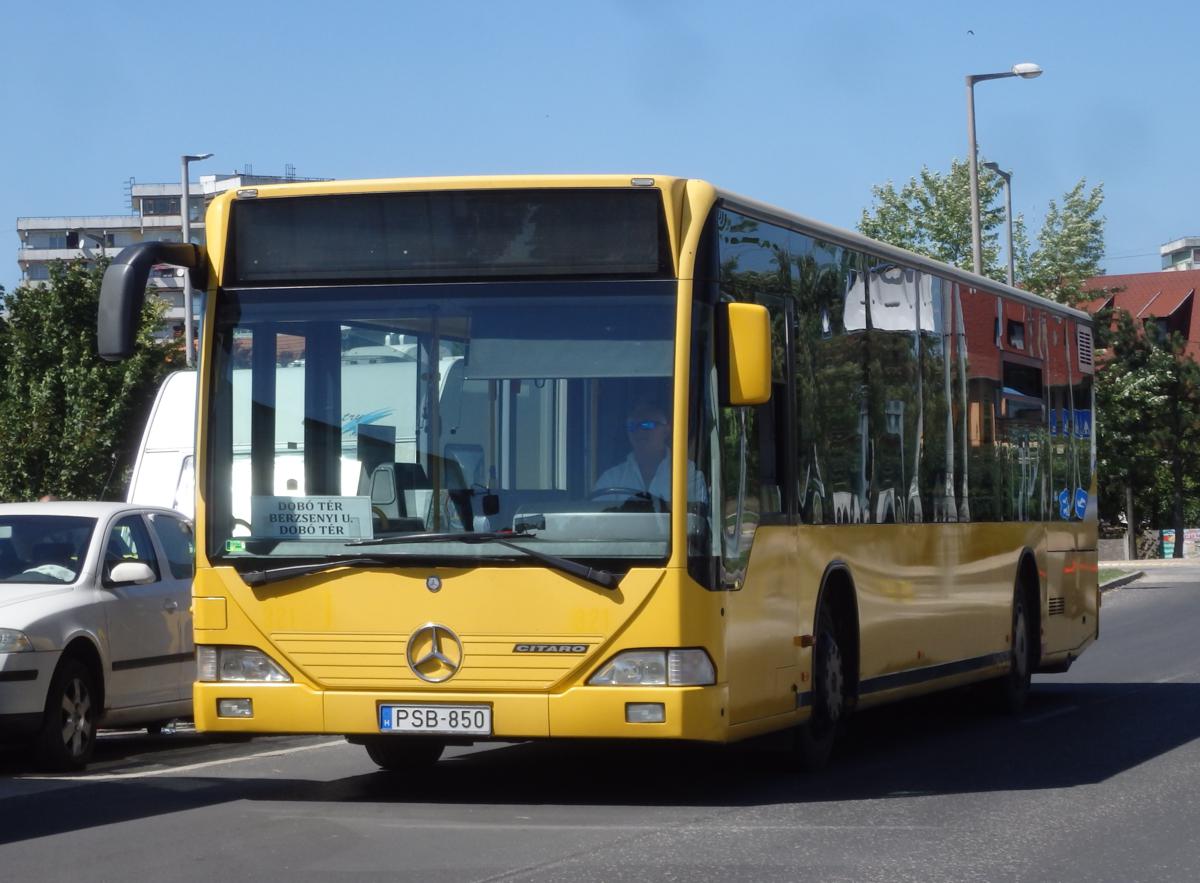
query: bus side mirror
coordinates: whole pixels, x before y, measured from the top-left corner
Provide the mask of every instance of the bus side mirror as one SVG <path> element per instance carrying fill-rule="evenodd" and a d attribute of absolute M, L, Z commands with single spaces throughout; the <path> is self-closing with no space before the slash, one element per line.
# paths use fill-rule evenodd
<path fill-rule="evenodd" d="M 722 392 L 721 403 L 728 406 L 758 405 L 769 401 L 771 393 L 771 341 L 769 312 L 765 306 L 749 303 L 734 302 L 720 305 L 721 315 L 718 327 L 724 332 L 719 336 L 725 339 L 717 344 L 722 363 L 720 367 Z"/>
<path fill-rule="evenodd" d="M 155 264 L 170 264 L 183 267 L 190 273 L 193 288 L 203 290 L 207 287 L 205 258 L 202 248 L 191 244 L 163 242 L 141 242 L 123 249 L 106 270 L 102 281 L 97 320 L 98 353 L 104 360 L 115 361 L 130 357 L 133 353 L 140 312 L 144 302 L 149 272 Z"/>

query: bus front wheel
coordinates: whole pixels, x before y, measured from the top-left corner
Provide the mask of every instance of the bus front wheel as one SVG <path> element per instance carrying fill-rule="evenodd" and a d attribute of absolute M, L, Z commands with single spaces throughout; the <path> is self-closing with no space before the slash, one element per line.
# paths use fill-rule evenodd
<path fill-rule="evenodd" d="M 845 662 L 836 622 L 831 611 L 823 606 L 818 616 L 813 665 L 812 711 L 809 720 L 797 729 L 795 736 L 797 759 L 805 769 L 818 770 L 827 764 L 831 755 L 840 725 L 847 709 L 846 694 L 846 673 Z"/>
<path fill-rule="evenodd" d="M 363 744 L 371 760 L 383 769 L 392 772 L 415 772 L 431 766 L 437 762 L 445 748 L 444 743 L 438 740 L 420 737 L 392 736 L 385 736 L 365 740 Z"/>

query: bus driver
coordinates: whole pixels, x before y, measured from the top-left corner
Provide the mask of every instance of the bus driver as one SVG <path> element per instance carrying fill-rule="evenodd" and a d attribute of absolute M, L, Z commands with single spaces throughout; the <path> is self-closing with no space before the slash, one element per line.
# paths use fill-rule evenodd
<path fill-rule="evenodd" d="M 671 426 L 666 409 L 652 401 L 643 399 L 636 402 L 628 412 L 625 426 L 631 450 L 626 459 L 603 472 L 596 481 L 594 495 L 602 497 L 615 497 L 645 494 L 669 503 L 671 499 Z M 707 503 L 707 495 L 704 481 L 693 463 L 688 462 L 688 497 L 691 502 Z"/>

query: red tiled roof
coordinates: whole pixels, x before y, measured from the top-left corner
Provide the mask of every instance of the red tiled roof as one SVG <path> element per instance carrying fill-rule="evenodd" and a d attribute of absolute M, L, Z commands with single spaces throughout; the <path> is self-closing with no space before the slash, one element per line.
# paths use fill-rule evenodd
<path fill-rule="evenodd" d="M 1136 319 L 1169 317 L 1192 299 L 1191 322 L 1187 329 L 1188 351 L 1194 358 L 1200 355 L 1200 309 L 1196 309 L 1195 294 L 1200 287 L 1200 270 L 1187 270 L 1099 276 L 1093 277 L 1084 283 L 1084 290 L 1097 293 L 1097 298 L 1082 307 L 1092 314 L 1112 301 L 1117 308 L 1127 311 Z"/>

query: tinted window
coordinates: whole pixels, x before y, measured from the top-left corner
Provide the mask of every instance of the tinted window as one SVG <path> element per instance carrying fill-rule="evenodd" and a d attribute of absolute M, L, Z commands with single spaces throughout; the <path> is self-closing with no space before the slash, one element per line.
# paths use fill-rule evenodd
<path fill-rule="evenodd" d="M 180 519 L 165 515 L 153 514 L 150 519 L 166 557 L 172 575 L 178 579 L 190 578 L 193 574 L 194 564 L 194 544 L 191 526 Z"/>
<path fill-rule="evenodd" d="M 870 434 L 873 465 L 870 474 L 870 507 L 863 520 L 878 523 L 923 521 L 923 506 L 918 490 L 917 476 L 921 461 L 922 394 L 917 331 L 922 312 L 929 314 L 929 278 L 911 269 L 873 262 L 867 278 L 870 322 L 867 338 L 868 358 L 867 369 L 870 380 Z"/>
<path fill-rule="evenodd" d="M 950 334 L 948 284 L 938 277 L 923 276 L 922 286 L 928 288 L 928 299 L 922 298 L 920 318 L 920 381 L 922 453 L 917 467 L 922 519 L 927 522 L 957 520 L 956 508 L 953 503 L 953 447 L 946 442 L 954 438 L 950 405 L 952 392 L 950 355 L 953 350 Z"/>
<path fill-rule="evenodd" d="M 866 292 L 861 277 L 862 258 L 857 253 L 801 234 L 792 234 L 792 249 L 796 280 L 792 288 L 795 305 L 795 393 L 798 404 L 796 485 L 801 519 L 809 523 L 861 523 L 870 507 L 868 502 L 865 373 Z"/>

